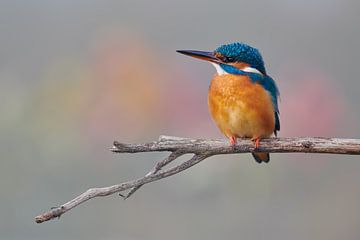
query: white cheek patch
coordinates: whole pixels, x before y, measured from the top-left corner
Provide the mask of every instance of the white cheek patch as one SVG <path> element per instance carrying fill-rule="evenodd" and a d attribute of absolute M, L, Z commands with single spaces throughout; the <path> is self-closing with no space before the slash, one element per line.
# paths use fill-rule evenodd
<path fill-rule="evenodd" d="M 262 75 L 262 73 L 258 70 L 255 68 L 250 67 L 246 67 L 240 70 L 243 70 L 241 71 L 247 72 L 254 73 Z"/>
<path fill-rule="evenodd" d="M 213 63 L 212 64 L 216 69 L 218 75 L 222 75 L 229 74 L 227 72 L 223 70 L 219 64 Z"/>
<path fill-rule="evenodd" d="M 230 74 L 224 70 L 220 65 L 215 63 L 211 63 L 215 68 L 217 72 L 218 75 L 221 75 Z M 253 73 L 254 73 L 258 74 L 263 75 L 260 71 L 255 68 L 251 67 L 246 67 L 242 69 L 239 70 L 246 72 Z"/>

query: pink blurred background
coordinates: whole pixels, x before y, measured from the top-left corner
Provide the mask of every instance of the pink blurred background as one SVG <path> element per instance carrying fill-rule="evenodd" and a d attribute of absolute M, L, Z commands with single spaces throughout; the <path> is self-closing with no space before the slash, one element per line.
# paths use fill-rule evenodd
<path fill-rule="evenodd" d="M 177 176 L 146 186 L 125 202 L 117 196 L 93 200 L 64 215 L 61 219 L 40 225 L 34 224 L 33 217 L 43 211 L 65 202 L 90 187 L 110 185 L 142 176 L 163 154 L 116 155 L 109 151 L 113 140 L 128 142 L 152 141 L 162 134 L 201 138 L 223 138 L 209 117 L 207 106 L 207 93 L 209 82 L 215 71 L 211 65 L 176 54 L 175 49 L 213 50 L 220 44 L 241 40 L 261 49 L 269 74 L 276 80 L 281 92 L 280 110 L 281 126 L 280 136 L 315 136 L 359 138 L 360 130 L 358 125 L 360 118 L 358 90 L 360 86 L 358 78 L 360 3 L 351 0 L 311 1 L 187 1 L 33 1 L 29 2 L 7 1 L 0 3 L 1 32 L 0 49 L 1 142 L 2 164 L 0 171 L 1 200 L 0 239 L 169 239 L 217 239 L 221 238 L 270 239 L 357 239 L 360 234 L 359 181 L 360 162 L 358 156 L 299 154 L 273 154 L 269 165 L 258 165 L 246 154 L 214 157 Z"/>

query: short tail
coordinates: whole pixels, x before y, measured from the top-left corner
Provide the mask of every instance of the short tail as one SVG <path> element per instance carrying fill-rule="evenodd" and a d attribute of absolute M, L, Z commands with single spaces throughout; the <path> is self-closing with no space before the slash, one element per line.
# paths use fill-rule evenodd
<path fill-rule="evenodd" d="M 253 152 L 252 154 L 256 162 L 261 163 L 263 162 L 268 163 L 270 160 L 270 154 L 265 152 Z"/>

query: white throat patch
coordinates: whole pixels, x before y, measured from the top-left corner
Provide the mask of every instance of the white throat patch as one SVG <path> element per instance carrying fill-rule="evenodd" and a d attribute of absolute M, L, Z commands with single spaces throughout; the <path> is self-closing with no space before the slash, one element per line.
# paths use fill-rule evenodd
<path fill-rule="evenodd" d="M 212 64 L 216 69 L 218 75 L 222 75 L 229 74 L 227 72 L 223 70 L 219 64 L 213 63 Z"/>

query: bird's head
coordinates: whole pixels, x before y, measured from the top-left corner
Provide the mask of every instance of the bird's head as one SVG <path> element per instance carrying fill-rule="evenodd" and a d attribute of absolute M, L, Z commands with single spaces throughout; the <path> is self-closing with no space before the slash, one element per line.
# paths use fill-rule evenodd
<path fill-rule="evenodd" d="M 262 57 L 260 53 L 257 49 L 250 46 L 244 43 L 235 42 L 237 43 L 226 44 L 219 47 L 212 52 L 201 51 L 191 50 L 177 50 L 177 52 L 190 56 L 211 62 L 215 66 L 217 70 L 218 74 L 223 74 L 230 73 L 236 69 L 249 72 L 257 73 L 261 74 L 266 75 L 266 71 Z"/>

